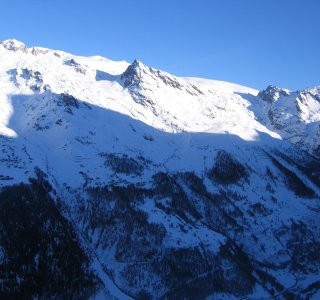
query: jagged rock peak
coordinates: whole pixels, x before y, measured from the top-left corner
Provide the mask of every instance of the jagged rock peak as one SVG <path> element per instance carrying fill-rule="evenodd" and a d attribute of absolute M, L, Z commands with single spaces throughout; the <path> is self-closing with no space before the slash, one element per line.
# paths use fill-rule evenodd
<path fill-rule="evenodd" d="M 128 67 L 125 71 L 121 76 L 121 78 L 124 82 L 124 87 L 127 87 L 134 84 L 138 84 L 140 81 L 142 74 L 142 72 L 146 73 L 146 69 L 149 68 L 146 66 L 140 61 L 136 59 L 135 59 L 132 64 L 128 66 Z"/>
<path fill-rule="evenodd" d="M 290 91 L 286 89 L 282 89 L 278 87 L 273 85 L 269 85 L 267 88 L 259 92 L 258 95 L 261 99 L 267 102 L 269 102 L 271 103 L 279 99 L 280 96 L 288 96 L 290 95 Z"/>
<path fill-rule="evenodd" d="M 308 94 L 315 98 L 316 100 L 320 101 L 320 86 L 316 86 L 312 88 L 303 89 L 305 90 L 301 91 L 301 94 Z"/>
<path fill-rule="evenodd" d="M 149 67 L 147 67 L 144 63 L 143 64 L 140 60 L 136 59 L 128 66 L 127 70 L 129 69 L 136 70 L 149 69 Z"/>
<path fill-rule="evenodd" d="M 135 59 L 131 65 L 133 68 L 141 68 L 146 66 L 140 61 L 141 60 Z"/>
<path fill-rule="evenodd" d="M 15 51 L 20 51 L 27 52 L 28 49 L 26 45 L 23 43 L 17 40 L 13 39 L 10 39 L 3 41 L 0 43 L 5 49 Z"/>
<path fill-rule="evenodd" d="M 136 90 L 136 88 L 141 88 L 141 85 L 145 84 L 150 86 L 156 82 L 155 86 L 159 87 L 159 83 L 171 88 L 182 90 L 184 90 L 191 95 L 195 96 L 204 94 L 196 85 L 188 83 L 166 72 L 149 67 L 144 64 L 139 60 L 135 59 L 133 63 L 129 65 L 125 72 L 120 76 L 123 81 L 123 86 L 132 90 Z"/>

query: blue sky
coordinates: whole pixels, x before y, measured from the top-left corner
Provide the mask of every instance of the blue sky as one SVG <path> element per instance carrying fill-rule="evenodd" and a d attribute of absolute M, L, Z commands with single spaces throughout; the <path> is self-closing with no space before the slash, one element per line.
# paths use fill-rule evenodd
<path fill-rule="evenodd" d="M 79 55 L 101 55 L 113 60 L 125 60 L 130 62 L 137 58 L 150 66 L 167 71 L 175 75 L 202 77 L 233 82 L 260 89 L 272 84 L 295 90 L 320 84 L 320 24 L 319 19 L 320 1 L 314 0 L 120 0 L 1 0 L 0 9 L 0 40 L 14 38 L 22 41 L 29 46 L 40 46 L 67 51 Z"/>

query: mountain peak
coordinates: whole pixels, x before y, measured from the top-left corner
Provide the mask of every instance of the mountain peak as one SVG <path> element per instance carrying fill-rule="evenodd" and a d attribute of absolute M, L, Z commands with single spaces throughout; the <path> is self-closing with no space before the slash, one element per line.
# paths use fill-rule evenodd
<path fill-rule="evenodd" d="M 124 80 L 124 87 L 128 87 L 130 85 L 139 83 L 142 76 L 142 72 L 146 72 L 147 66 L 137 59 L 135 59 L 132 64 L 130 64 L 123 74 L 122 73 L 121 79 Z"/>
<path fill-rule="evenodd" d="M 145 66 L 139 59 L 135 59 L 131 65 L 134 67 L 140 67 Z"/>
<path fill-rule="evenodd" d="M 141 77 L 142 73 L 149 73 L 149 71 L 153 68 L 151 68 L 146 65 L 141 61 L 137 59 L 135 59 L 131 65 L 129 67 L 131 66 L 132 70 L 133 68 L 138 74 L 139 72 Z"/>
<path fill-rule="evenodd" d="M 267 88 L 259 92 L 258 95 L 261 99 L 267 102 L 269 102 L 271 103 L 277 100 L 281 95 L 284 96 L 288 96 L 290 95 L 290 91 L 289 90 L 280 88 L 274 85 L 269 85 Z"/>
<path fill-rule="evenodd" d="M 5 49 L 15 51 L 21 51 L 26 52 L 28 48 L 27 47 L 25 44 L 15 39 L 9 39 L 0 43 Z"/>

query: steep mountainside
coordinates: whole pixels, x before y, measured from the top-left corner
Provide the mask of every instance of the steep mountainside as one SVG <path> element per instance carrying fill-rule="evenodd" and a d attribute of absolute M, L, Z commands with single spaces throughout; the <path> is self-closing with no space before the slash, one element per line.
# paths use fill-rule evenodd
<path fill-rule="evenodd" d="M 102 57 L 82 57 L 39 47 L 28 48 L 16 39 L 0 43 L 0 212 L 0 298 L 16 298 L 23 295 L 27 298 L 123 299 L 317 299 L 320 295 L 320 87 L 293 92 L 272 86 L 260 91 L 229 83 L 195 78 L 179 78 L 147 66 L 137 60 L 132 63 L 110 61 Z"/>

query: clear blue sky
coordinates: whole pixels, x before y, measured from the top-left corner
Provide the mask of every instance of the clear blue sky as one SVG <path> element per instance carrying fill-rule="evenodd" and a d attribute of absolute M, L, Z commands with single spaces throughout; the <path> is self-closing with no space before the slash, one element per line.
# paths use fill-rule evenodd
<path fill-rule="evenodd" d="M 229 81 L 260 89 L 272 84 L 295 90 L 310 86 L 320 85 L 320 0 L 314 0 L 97 0 L 1 0 L 0 9 L 0 40 L 11 38 L 20 40 L 30 46 L 40 46 L 67 51 L 79 55 L 101 55 L 113 60 L 125 60 L 130 62 L 137 58 L 150 66 L 164 70 L 179 76 L 194 76 Z"/>

